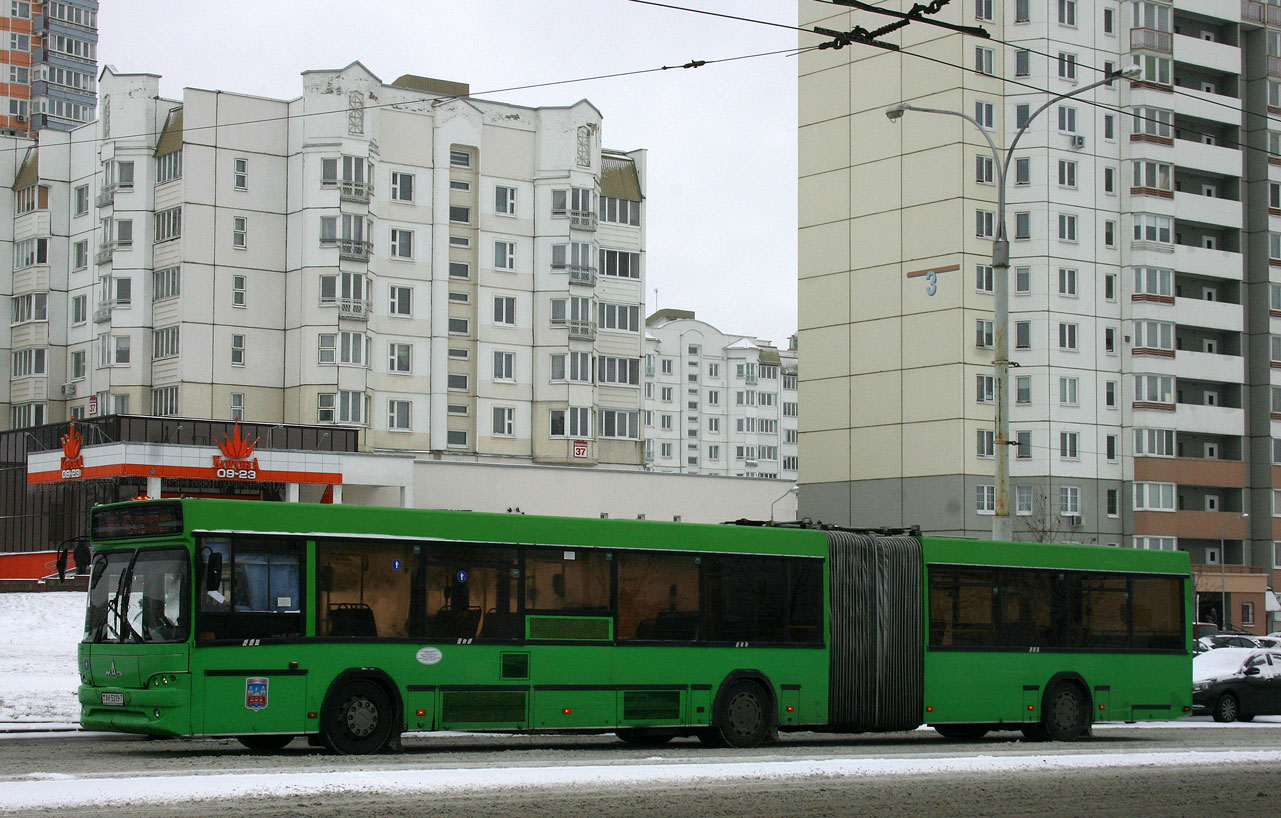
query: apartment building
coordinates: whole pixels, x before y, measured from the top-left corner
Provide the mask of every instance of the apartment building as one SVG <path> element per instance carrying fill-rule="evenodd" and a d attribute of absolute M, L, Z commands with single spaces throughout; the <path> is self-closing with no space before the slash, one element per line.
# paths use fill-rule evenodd
<path fill-rule="evenodd" d="M 645 153 L 601 149 L 601 113 L 586 100 L 567 107 L 530 108 L 470 98 L 467 85 L 411 76 L 386 84 L 356 62 L 343 69 L 305 72 L 300 97 L 286 101 L 188 87 L 179 101 L 160 98 L 156 75 L 102 71 L 100 118 L 69 132 L 42 131 L 38 144 L 15 138 L 0 156 L 15 190 L 0 241 L 12 242 L 13 267 L 0 278 L 12 304 L 12 324 L 1 334 L 11 368 L 0 392 L 10 429 L 113 414 L 357 427 L 360 451 L 408 451 L 439 459 L 642 467 L 642 334 Z"/>
<path fill-rule="evenodd" d="M 12 0 L 0 7 L 0 53 L 0 88 L 4 99 L 0 103 L 0 133 L 33 136 L 41 129 L 69 130 L 94 119 L 96 100 L 98 2 L 94 0 Z"/>
<path fill-rule="evenodd" d="M 694 311 L 662 308 L 646 320 L 645 375 L 645 459 L 653 471 L 796 480 L 798 472 L 798 354 L 794 338 L 784 351 L 751 336 L 727 334 L 696 318 Z"/>
<path fill-rule="evenodd" d="M 1016 538 L 1189 551 L 1198 570 L 1199 616 L 1259 630 L 1272 620 L 1274 572 L 1281 562 L 1281 306 L 1281 161 L 1281 8 L 1254 1 L 1211 3 L 1092 0 L 969 0 L 943 8 L 937 18 L 989 31 L 990 41 L 916 23 L 890 36 L 899 53 L 861 46 L 803 54 L 800 59 L 800 336 L 814 356 L 802 379 L 802 514 L 833 522 L 872 525 L 919 523 L 929 531 L 988 536 L 994 509 L 993 251 L 999 176 L 980 128 L 960 117 L 909 111 L 895 124 L 883 112 L 898 102 L 965 113 L 1004 148 L 1043 103 L 1103 78 L 1103 71 L 1136 64 L 1142 73 L 1055 103 L 1029 123 L 1008 165 L 1011 503 Z M 860 13 L 800 0 L 800 24 L 845 31 L 867 22 Z"/>

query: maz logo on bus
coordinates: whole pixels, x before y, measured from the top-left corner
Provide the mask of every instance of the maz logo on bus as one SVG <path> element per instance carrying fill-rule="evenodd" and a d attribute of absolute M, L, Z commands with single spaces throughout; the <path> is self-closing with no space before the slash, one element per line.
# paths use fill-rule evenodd
<path fill-rule="evenodd" d="M 234 428 L 232 436 L 217 442 L 223 456 L 214 455 L 214 465 L 218 479 L 256 480 L 259 469 L 258 459 L 252 457 L 258 438 L 251 440 L 242 436 L 237 422 Z"/>
<path fill-rule="evenodd" d="M 61 438 L 63 453 L 61 460 L 61 479 L 67 479 L 82 478 L 84 464 L 81 452 L 84 439 L 71 423 L 67 434 Z"/>

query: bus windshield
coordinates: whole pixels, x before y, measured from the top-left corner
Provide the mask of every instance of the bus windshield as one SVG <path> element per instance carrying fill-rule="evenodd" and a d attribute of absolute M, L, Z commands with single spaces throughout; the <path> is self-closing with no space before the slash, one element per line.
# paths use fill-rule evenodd
<path fill-rule="evenodd" d="M 149 549 L 145 550 L 121 550 L 99 555 L 92 565 L 84 641 L 98 643 L 169 643 L 186 641 L 189 628 L 189 570 L 185 551 L 178 549 Z"/>

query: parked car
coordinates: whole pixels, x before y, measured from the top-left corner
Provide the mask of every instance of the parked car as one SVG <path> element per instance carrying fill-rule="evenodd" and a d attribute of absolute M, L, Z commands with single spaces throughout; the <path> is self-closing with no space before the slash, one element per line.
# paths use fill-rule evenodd
<path fill-rule="evenodd" d="M 1253 637 L 1260 647 L 1281 651 L 1281 637 L 1271 636 Z"/>
<path fill-rule="evenodd" d="M 1193 712 L 1200 714 L 1210 714 L 1217 722 L 1249 721 L 1257 715 L 1281 715 L 1281 651 L 1255 648 L 1225 647 L 1198 654 L 1193 658 Z"/>
<path fill-rule="evenodd" d="M 1231 647 L 1242 648 L 1254 648 L 1267 647 L 1259 642 L 1257 637 L 1246 634 L 1222 632 L 1216 635 L 1203 637 L 1197 641 L 1206 649 L 1214 649 Z"/>

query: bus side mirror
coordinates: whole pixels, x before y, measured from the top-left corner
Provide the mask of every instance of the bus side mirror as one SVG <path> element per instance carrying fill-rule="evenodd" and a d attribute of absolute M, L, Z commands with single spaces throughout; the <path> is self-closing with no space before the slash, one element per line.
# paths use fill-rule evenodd
<path fill-rule="evenodd" d="M 205 587 L 207 591 L 218 591 L 221 585 L 223 561 L 221 553 L 214 552 L 210 554 L 206 564 L 205 579 Z"/>

